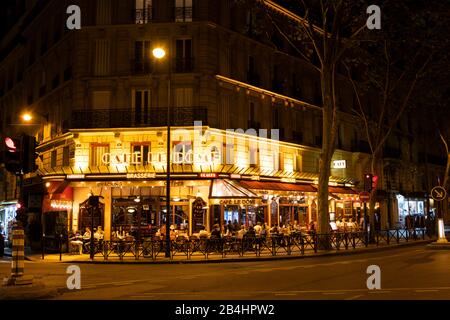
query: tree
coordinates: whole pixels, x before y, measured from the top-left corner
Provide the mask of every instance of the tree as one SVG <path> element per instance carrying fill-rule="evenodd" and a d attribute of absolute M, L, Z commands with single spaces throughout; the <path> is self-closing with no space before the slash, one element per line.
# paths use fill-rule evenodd
<path fill-rule="evenodd" d="M 363 1 L 356 3 L 350 0 L 323 0 L 319 1 L 307 0 L 295 3 L 292 7 L 297 14 L 281 10 L 271 1 L 264 0 L 242 1 L 252 8 L 262 8 L 268 20 L 289 43 L 301 57 L 314 65 L 319 74 L 320 80 L 322 103 L 321 107 L 322 115 L 322 143 L 319 164 L 318 193 L 318 226 L 317 230 L 319 234 L 327 235 L 330 231 L 329 222 L 328 201 L 329 193 L 328 189 L 331 172 L 331 162 L 336 146 L 336 140 L 339 124 L 339 105 L 337 95 L 337 69 L 343 56 L 355 43 L 351 40 L 357 37 L 366 26 L 365 11 L 367 6 Z M 321 248 L 328 248 L 330 244 L 325 235 L 325 241 L 320 243 Z"/>
<path fill-rule="evenodd" d="M 399 121 L 413 105 L 419 95 L 423 95 L 424 89 L 428 92 L 434 92 L 437 88 L 427 88 L 427 84 L 435 83 L 432 78 L 440 71 L 436 66 L 440 66 L 441 70 L 446 70 L 446 64 L 442 59 L 442 52 L 448 52 L 448 46 L 440 40 L 444 33 L 442 28 L 449 28 L 444 24 L 446 20 L 438 18 L 442 9 L 438 3 L 430 10 L 425 10 L 430 4 L 425 8 L 411 2 L 398 0 L 392 1 L 387 0 L 383 4 L 383 29 L 378 32 L 367 33 L 367 38 L 360 40 L 359 47 L 366 52 L 371 52 L 371 58 L 364 60 L 352 58 L 344 62 L 357 99 L 358 110 L 353 110 L 360 118 L 364 126 L 371 154 L 370 172 L 374 175 L 380 175 L 382 171 L 383 150 L 389 137 Z M 368 106 L 364 104 L 361 94 L 369 92 L 371 88 L 376 88 L 381 97 L 376 114 L 371 117 L 367 115 Z M 374 230 L 374 211 L 377 186 L 371 190 L 370 212 L 370 230 Z M 359 82 L 353 79 L 350 65 L 359 69 Z M 430 100 L 421 107 L 429 104 Z M 364 65 L 361 73 L 361 64 Z"/>

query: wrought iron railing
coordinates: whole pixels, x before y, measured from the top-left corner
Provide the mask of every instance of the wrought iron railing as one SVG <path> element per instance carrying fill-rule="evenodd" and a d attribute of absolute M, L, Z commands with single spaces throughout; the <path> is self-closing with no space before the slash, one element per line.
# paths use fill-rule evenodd
<path fill-rule="evenodd" d="M 182 6 L 184 7 L 175 7 L 175 21 L 178 22 L 191 22 L 193 18 L 193 8 L 191 7 L 186 7 Z"/>
<path fill-rule="evenodd" d="M 153 18 L 153 8 L 151 7 L 146 7 L 148 8 L 141 9 L 137 9 L 134 11 L 134 15 L 135 23 L 138 24 L 144 24 L 150 22 Z"/>
<path fill-rule="evenodd" d="M 241 239 L 234 237 L 212 238 L 180 237 L 170 242 L 170 259 L 184 259 L 188 260 L 194 257 L 199 257 L 203 259 L 221 259 L 246 257 L 273 256 L 286 255 L 284 256 L 312 254 L 322 251 L 345 250 L 375 246 L 397 244 L 404 242 L 428 239 L 425 228 L 418 228 L 414 229 L 401 229 L 376 231 L 374 240 L 369 242 L 368 234 L 360 231 L 350 232 L 343 232 L 327 234 L 316 234 L 294 233 L 289 235 L 275 234 L 264 236 L 245 236 Z M 138 241 L 120 240 L 95 242 L 95 257 L 106 259 L 133 259 L 138 260 L 142 258 L 156 260 L 160 257 L 164 257 L 166 250 L 166 242 L 164 237 L 154 237 Z M 87 254 L 90 250 L 87 245 L 84 250 Z"/>
<path fill-rule="evenodd" d="M 146 127 L 167 126 L 167 108 L 155 108 L 151 107 L 146 111 L 136 112 L 138 111 L 130 109 L 108 109 L 86 110 L 76 110 L 72 112 L 71 122 L 70 126 L 72 129 L 109 128 Z M 195 121 L 202 121 L 203 126 L 207 124 L 207 107 L 171 107 L 171 126 L 193 126 Z"/>
<path fill-rule="evenodd" d="M 188 73 L 193 72 L 194 68 L 194 58 L 177 58 L 173 59 L 172 71 L 178 73 Z"/>
<path fill-rule="evenodd" d="M 131 60 L 130 65 L 132 74 L 139 75 L 139 74 L 148 75 L 152 72 L 153 68 L 153 64 L 152 64 L 151 60 L 147 59 L 145 60 Z"/>

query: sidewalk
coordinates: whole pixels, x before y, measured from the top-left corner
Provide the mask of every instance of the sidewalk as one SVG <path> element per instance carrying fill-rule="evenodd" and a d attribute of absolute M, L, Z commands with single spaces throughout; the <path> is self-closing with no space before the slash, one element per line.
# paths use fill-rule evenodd
<path fill-rule="evenodd" d="M 310 249 L 306 250 L 303 255 L 298 251 L 292 252 L 291 256 L 285 253 L 274 256 L 267 254 L 261 254 L 261 256 L 257 256 L 253 253 L 246 253 L 244 256 L 232 255 L 222 258 L 219 254 L 210 255 L 207 260 L 204 255 L 193 255 L 188 260 L 184 254 L 175 255 L 172 259 L 165 258 L 163 253 L 155 259 L 141 257 L 137 260 L 134 256 L 125 256 L 122 261 L 116 257 L 109 257 L 107 261 L 101 256 L 95 256 L 93 261 L 89 258 L 89 254 L 74 255 L 63 253 L 60 260 L 60 254 L 46 254 L 43 261 L 41 254 L 28 254 L 25 260 L 38 262 L 59 263 L 73 263 L 77 264 L 81 263 L 102 264 L 178 264 L 201 263 L 243 262 L 265 261 L 289 259 L 297 259 L 317 257 L 338 256 L 376 252 L 412 246 L 427 245 L 435 240 L 418 240 L 412 241 L 397 243 L 389 245 L 370 245 L 367 247 L 362 247 L 336 250 L 324 251 L 320 251 L 316 253 Z M 5 250 L 5 257 L 9 253 Z"/>

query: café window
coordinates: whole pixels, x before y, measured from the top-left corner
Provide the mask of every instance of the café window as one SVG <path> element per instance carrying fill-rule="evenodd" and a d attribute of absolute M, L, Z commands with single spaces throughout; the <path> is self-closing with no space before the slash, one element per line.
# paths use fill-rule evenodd
<path fill-rule="evenodd" d="M 146 142 L 148 143 L 138 143 L 132 144 L 132 150 L 131 150 L 133 154 L 139 154 L 139 157 L 135 159 L 140 159 L 141 166 L 142 165 L 147 165 L 148 163 L 148 155 L 151 149 L 151 145 L 150 142 Z"/>
<path fill-rule="evenodd" d="M 109 144 L 93 143 L 92 145 L 91 143 L 90 154 L 90 166 L 99 166 L 106 165 L 102 162 L 102 158 L 105 153 L 109 153 Z"/>

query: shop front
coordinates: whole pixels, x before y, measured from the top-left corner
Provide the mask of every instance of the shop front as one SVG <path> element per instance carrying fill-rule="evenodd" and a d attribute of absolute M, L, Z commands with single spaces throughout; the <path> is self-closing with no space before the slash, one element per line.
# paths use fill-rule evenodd
<path fill-rule="evenodd" d="M 260 223 L 270 226 L 299 224 L 307 229 L 311 221 L 317 221 L 317 191 L 313 184 L 319 179 L 317 173 L 302 171 L 303 156 L 313 158 L 313 151 L 291 144 L 269 141 L 268 145 L 266 139 L 252 137 L 260 148 L 253 148 L 245 135 L 239 134 L 228 136 L 228 132 L 204 127 L 173 130 L 171 140 L 172 146 L 170 184 L 170 209 L 167 213 L 166 177 L 166 137 L 161 129 L 97 130 L 76 130 L 42 147 L 42 151 L 58 155 L 53 148 L 62 147 L 62 155 L 71 155 L 70 150 L 74 151 L 68 167 L 50 167 L 41 163 L 40 172 L 48 189 L 48 196 L 44 199 L 43 214 L 47 219 L 46 232 L 56 233 L 57 226 L 67 224 L 69 230 L 84 233 L 86 227 L 94 231 L 101 226 L 105 233 L 105 239 L 110 239 L 113 234 L 127 235 L 137 237 L 148 237 L 165 227 L 167 218 L 171 227 L 181 233 L 194 234 L 204 227 L 209 231 L 215 223 L 223 226 L 230 222 L 248 227 Z M 94 211 L 89 205 L 88 200 L 91 195 L 101 196 L 100 205 Z M 349 179 L 331 177 L 332 182 L 339 183 L 347 193 L 349 188 L 343 186 Z M 343 201 L 343 216 L 356 214 Z M 341 197 L 331 211 L 335 213 L 340 209 Z"/>
<path fill-rule="evenodd" d="M 17 206 L 17 202 L 13 201 L 6 201 L 4 202 L 0 202 L 0 231 L 4 236 L 6 241 L 7 239 L 10 244 L 12 233 L 12 229 L 16 214 Z"/>
<path fill-rule="evenodd" d="M 425 227 L 425 207 L 426 202 L 425 195 L 418 193 L 406 193 L 404 194 L 399 194 L 396 196 L 398 205 L 398 223 L 403 227 L 409 228 L 418 227 Z"/>

